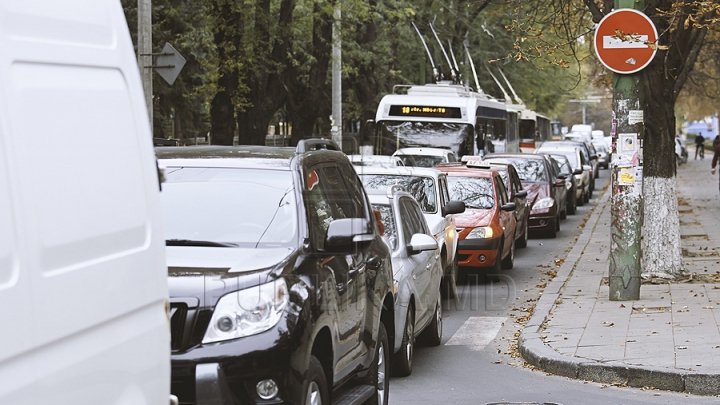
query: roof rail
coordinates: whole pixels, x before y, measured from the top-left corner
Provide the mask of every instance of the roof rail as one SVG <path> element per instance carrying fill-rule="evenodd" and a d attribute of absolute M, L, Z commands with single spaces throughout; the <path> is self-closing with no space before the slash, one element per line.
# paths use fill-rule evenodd
<path fill-rule="evenodd" d="M 333 140 L 327 139 L 315 138 L 313 139 L 304 139 L 299 141 L 296 150 L 296 154 L 301 154 L 309 151 L 318 150 L 328 150 L 341 151 L 341 148 Z"/>

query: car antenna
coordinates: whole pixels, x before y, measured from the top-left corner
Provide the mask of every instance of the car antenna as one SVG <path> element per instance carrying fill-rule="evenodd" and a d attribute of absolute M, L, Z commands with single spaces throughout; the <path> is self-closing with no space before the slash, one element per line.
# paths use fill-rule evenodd
<path fill-rule="evenodd" d="M 451 71 L 451 79 L 454 85 L 457 83 L 458 77 L 457 73 L 451 62 L 449 57 L 436 32 L 432 24 L 433 23 L 429 23 L 429 27 L 430 27 L 436 39 L 449 66 Z"/>
<path fill-rule="evenodd" d="M 520 98 L 509 81 L 500 67 L 496 67 L 508 86 L 512 93 L 516 102 L 518 105 L 522 105 L 524 106 L 525 104 Z"/>
<path fill-rule="evenodd" d="M 412 25 L 415 29 L 417 33 L 420 38 L 423 45 L 430 60 L 431 65 L 433 70 L 433 77 L 435 81 L 436 82 L 440 81 L 440 75 L 437 69 L 431 54 L 427 45 L 422 35 L 414 22 L 415 21 L 411 21 Z"/>
<path fill-rule="evenodd" d="M 512 101 L 512 99 L 506 91 L 505 89 L 496 77 L 491 71 L 487 63 L 485 63 L 485 65 L 486 69 L 496 83 L 500 88 L 503 94 L 506 101 L 508 100 Z"/>
<path fill-rule="evenodd" d="M 467 44 L 463 44 L 465 51 L 471 67 L 475 82 L 476 86 L 476 89 L 478 93 L 483 93 L 483 92 L 479 84 L 479 81 L 476 69 L 472 58 L 468 49 Z"/>

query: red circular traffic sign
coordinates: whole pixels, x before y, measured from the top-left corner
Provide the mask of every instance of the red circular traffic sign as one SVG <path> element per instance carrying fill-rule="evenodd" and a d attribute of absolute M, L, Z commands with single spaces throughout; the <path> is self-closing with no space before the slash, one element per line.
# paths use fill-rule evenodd
<path fill-rule="evenodd" d="M 629 74 L 637 72 L 646 67 L 656 54 L 656 48 L 649 45 L 656 45 L 658 35 L 655 25 L 644 13 L 633 9 L 619 9 L 608 14 L 601 20 L 595 32 L 594 42 L 596 54 L 602 63 L 611 71 L 622 74 Z"/>

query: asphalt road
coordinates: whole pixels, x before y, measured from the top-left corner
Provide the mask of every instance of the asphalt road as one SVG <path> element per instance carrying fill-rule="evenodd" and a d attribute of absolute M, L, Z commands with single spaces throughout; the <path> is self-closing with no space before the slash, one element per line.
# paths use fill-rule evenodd
<path fill-rule="evenodd" d="M 608 386 L 555 376 L 528 368 L 514 349 L 516 336 L 547 281 L 572 247 L 581 229 L 609 182 L 609 170 L 601 170 L 591 201 L 561 223 L 561 229 L 556 239 L 536 237 L 530 239 L 527 248 L 516 250 L 514 269 L 504 271 L 500 277 L 488 280 L 484 277 L 471 277 L 467 284 L 459 287 L 460 295 L 454 300 L 446 300 L 444 304 L 444 320 L 443 343 L 437 347 L 416 347 L 412 376 L 392 379 L 390 389 L 390 404 L 471 404 L 540 403 L 569 405 L 622 404 L 717 404 L 717 398 L 696 396 L 658 390 Z"/>

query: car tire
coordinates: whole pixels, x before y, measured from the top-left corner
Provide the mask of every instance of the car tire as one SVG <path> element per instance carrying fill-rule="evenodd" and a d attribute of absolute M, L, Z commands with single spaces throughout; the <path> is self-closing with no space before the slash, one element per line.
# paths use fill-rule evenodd
<path fill-rule="evenodd" d="M 314 355 L 311 355 L 305 383 L 303 385 L 303 392 L 302 405 L 322 405 L 329 404 L 329 396 L 327 382 L 324 371 L 320 362 Z"/>
<path fill-rule="evenodd" d="M 576 192 L 574 192 L 571 198 L 567 208 L 567 214 L 573 215 L 576 213 L 577 207 L 577 201 Z"/>
<path fill-rule="evenodd" d="M 458 271 L 457 252 L 453 261 L 450 265 L 450 269 L 445 271 L 443 279 L 443 292 L 447 298 L 454 299 L 457 293 Z"/>
<path fill-rule="evenodd" d="M 559 222 L 557 217 L 555 217 L 550 224 L 549 224 L 547 233 L 550 238 L 556 238 L 558 229 Z"/>
<path fill-rule="evenodd" d="M 512 240 L 509 252 L 506 258 L 502 260 L 502 268 L 508 270 L 513 268 L 514 264 L 515 242 L 516 241 Z"/>
<path fill-rule="evenodd" d="M 527 247 L 528 238 L 529 236 L 528 221 L 526 220 L 523 222 L 525 223 L 524 228 L 523 235 L 516 242 L 516 247 L 520 248 L 524 248 Z"/>
<path fill-rule="evenodd" d="M 414 311 L 412 305 L 410 305 L 407 312 L 405 324 L 403 331 L 402 342 L 399 351 L 395 354 L 392 365 L 393 371 L 393 375 L 402 377 L 405 376 L 409 376 L 412 372 L 412 364 L 415 342 L 414 334 L 415 330 L 414 315 Z"/>
<path fill-rule="evenodd" d="M 367 383 L 375 388 L 375 392 L 373 396 L 365 402 L 368 405 L 388 405 L 389 394 L 390 368 L 390 363 L 388 357 L 390 352 L 387 334 L 384 324 L 381 322 L 379 326 L 377 341 L 374 358 L 367 376 Z"/>
<path fill-rule="evenodd" d="M 423 343 L 429 346 L 440 346 L 442 339 L 443 324 L 442 315 L 442 298 L 438 295 L 434 314 L 431 322 L 422 333 L 420 337 Z"/>

